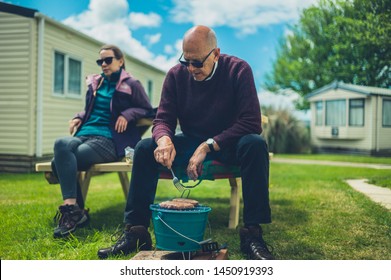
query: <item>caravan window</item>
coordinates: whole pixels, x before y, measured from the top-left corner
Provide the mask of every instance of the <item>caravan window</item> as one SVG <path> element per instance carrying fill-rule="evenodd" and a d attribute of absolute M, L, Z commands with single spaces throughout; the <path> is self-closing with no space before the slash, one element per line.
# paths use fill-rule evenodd
<path fill-rule="evenodd" d="M 148 96 L 150 101 L 152 101 L 153 91 L 153 80 L 148 80 L 147 86 L 147 90 Z"/>
<path fill-rule="evenodd" d="M 334 100 L 326 101 L 326 126 L 346 126 L 346 100 L 342 99 L 340 100 Z"/>
<path fill-rule="evenodd" d="M 54 91 L 55 93 L 64 94 L 64 72 L 65 66 L 64 59 L 64 55 L 59 53 L 55 53 L 55 59 L 54 57 L 55 62 L 54 69 Z"/>
<path fill-rule="evenodd" d="M 315 125 L 318 126 L 322 126 L 323 124 L 323 101 L 317 101 L 319 102 L 315 102 L 316 113 L 315 120 Z"/>
<path fill-rule="evenodd" d="M 54 64 L 53 87 L 53 91 L 55 95 L 68 96 L 74 96 L 81 97 L 82 65 L 81 61 L 61 52 L 55 51 L 54 56 Z"/>
<path fill-rule="evenodd" d="M 391 99 L 383 99 L 383 103 L 382 118 L 382 125 L 385 127 L 391 127 Z"/>
<path fill-rule="evenodd" d="M 352 99 L 350 100 L 349 101 L 349 126 L 364 126 L 364 108 L 365 100 L 363 99 Z"/>

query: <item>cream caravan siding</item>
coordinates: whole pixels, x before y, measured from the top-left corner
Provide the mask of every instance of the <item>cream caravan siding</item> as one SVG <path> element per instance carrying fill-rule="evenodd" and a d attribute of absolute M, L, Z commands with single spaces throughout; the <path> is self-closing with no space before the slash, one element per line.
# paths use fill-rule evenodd
<path fill-rule="evenodd" d="M 82 85 L 81 95 L 77 97 L 68 97 L 54 94 L 53 90 L 54 70 L 54 57 L 55 51 L 60 52 L 81 61 L 82 67 L 82 72 L 85 77 L 87 72 L 96 71 L 92 64 L 85 61 L 90 61 L 89 57 L 94 56 L 93 51 L 97 46 L 88 41 L 54 25 L 50 21 L 45 21 L 44 51 L 43 52 L 44 60 L 43 103 L 42 152 L 44 155 L 53 153 L 53 144 L 56 138 L 63 136 L 69 135 L 68 128 L 68 122 L 75 114 L 83 109 L 86 87 L 83 80 Z"/>
<path fill-rule="evenodd" d="M 44 56 L 44 74 L 43 129 L 42 140 L 43 146 L 42 151 L 43 155 L 53 154 L 53 144 L 56 138 L 69 135 L 68 128 L 68 121 L 78 112 L 84 110 L 86 88 L 85 77 L 92 73 L 100 73 L 101 69 L 95 62 L 99 55 L 99 49 L 104 44 L 86 36 L 49 20 L 45 20 Z M 66 97 L 57 95 L 53 93 L 54 66 L 54 55 L 55 51 L 63 53 L 82 62 L 82 89 L 80 97 Z M 153 98 L 152 102 L 156 107 L 160 97 L 160 92 L 165 73 L 154 68 L 138 60 L 126 55 L 126 70 L 134 75 L 143 85 L 147 92 L 148 80 L 152 80 L 154 90 L 152 94 Z"/>
<path fill-rule="evenodd" d="M 371 100 L 369 108 L 369 110 L 365 112 L 366 116 L 365 121 L 369 120 L 371 124 L 371 125 L 368 129 L 368 136 L 370 139 L 370 146 L 368 146 L 368 149 L 372 149 L 377 150 L 377 146 L 379 142 L 378 140 L 378 136 L 380 132 L 379 129 L 379 123 L 381 128 L 381 119 L 380 122 L 377 120 L 379 116 L 379 113 L 381 117 L 381 112 L 378 111 L 379 103 L 379 96 L 371 96 Z"/>
<path fill-rule="evenodd" d="M 165 73 L 150 67 L 149 65 L 144 64 L 137 60 L 127 55 L 126 58 L 126 70 L 129 72 L 142 83 L 147 94 L 148 94 L 148 82 L 151 81 L 152 83 L 152 91 L 150 96 L 150 100 L 153 107 L 157 107 L 160 101 L 161 91 L 165 76 Z"/>
<path fill-rule="evenodd" d="M 365 94 L 361 94 L 354 92 L 349 91 L 341 89 L 334 89 L 314 96 L 310 98 L 309 99 L 310 102 L 313 102 L 323 100 L 346 99 L 349 98 L 365 98 L 366 96 Z"/>
<path fill-rule="evenodd" d="M 157 71 L 149 66 L 144 64 L 126 54 L 126 70 L 130 73 L 137 79 L 141 82 L 146 92 L 150 99 L 150 101 L 153 107 L 157 107 L 160 101 L 161 91 L 165 76 L 165 73 Z M 143 138 L 150 137 L 152 136 L 151 128 L 150 126 L 149 130 L 144 133 Z M 150 94 L 148 88 L 149 82 L 152 87 L 152 91 Z"/>
<path fill-rule="evenodd" d="M 387 97 L 383 96 L 378 96 L 378 112 L 378 116 L 375 120 L 379 128 L 379 132 L 378 132 L 376 140 L 377 140 L 377 145 L 378 149 L 382 150 L 387 149 L 387 150 L 391 149 L 391 127 L 383 127 L 382 122 L 382 117 L 383 109 L 382 107 L 383 103 L 383 99 L 391 100 L 391 96 Z"/>
<path fill-rule="evenodd" d="M 34 154 L 35 140 L 35 115 L 36 81 L 35 77 L 36 67 L 36 27 L 35 20 L 7 13 L 0 12 L 0 51 L 1 55 L 0 74 L 0 154 L 21 155 L 26 155 L 30 156 Z"/>

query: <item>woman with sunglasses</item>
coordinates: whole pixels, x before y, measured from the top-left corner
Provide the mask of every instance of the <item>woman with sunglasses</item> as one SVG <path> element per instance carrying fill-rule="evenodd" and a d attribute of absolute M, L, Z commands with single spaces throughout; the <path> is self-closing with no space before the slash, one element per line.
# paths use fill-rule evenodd
<path fill-rule="evenodd" d="M 134 147 L 141 137 L 135 122 L 151 112 L 152 107 L 141 83 L 130 74 L 125 71 L 125 61 L 122 51 L 114 45 L 103 45 L 98 53 L 100 57 L 96 62 L 101 67 L 102 73 L 87 76 L 87 88 L 85 110 L 75 115 L 69 123 L 69 129 L 71 136 L 63 137 L 56 140 L 54 146 L 54 157 L 52 161 L 52 169 L 60 184 L 63 199 L 63 203 L 59 208 L 55 218 L 58 224 L 54 231 L 54 237 L 58 238 L 67 236 L 77 228 L 86 225 L 89 220 L 88 210 L 84 209 L 84 203 L 77 180 L 77 172 L 87 170 L 94 164 L 117 161 L 124 156 L 124 147 L 129 146 Z"/>

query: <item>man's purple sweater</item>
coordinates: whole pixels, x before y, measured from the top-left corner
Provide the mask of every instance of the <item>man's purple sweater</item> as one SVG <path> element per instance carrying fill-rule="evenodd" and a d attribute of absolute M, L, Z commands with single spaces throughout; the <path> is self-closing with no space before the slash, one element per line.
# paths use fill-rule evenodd
<path fill-rule="evenodd" d="M 165 135 L 173 137 L 178 119 L 182 132 L 186 135 L 198 138 L 202 141 L 212 137 L 222 149 L 226 148 L 235 143 L 243 136 L 247 134 L 258 134 L 262 133 L 260 106 L 256 90 L 252 71 L 248 63 L 236 57 L 222 54 L 219 58 L 217 68 L 212 78 L 207 81 L 195 81 L 187 69 L 179 64 L 170 69 L 163 84 L 162 95 L 153 127 L 153 137 L 155 141 Z"/>

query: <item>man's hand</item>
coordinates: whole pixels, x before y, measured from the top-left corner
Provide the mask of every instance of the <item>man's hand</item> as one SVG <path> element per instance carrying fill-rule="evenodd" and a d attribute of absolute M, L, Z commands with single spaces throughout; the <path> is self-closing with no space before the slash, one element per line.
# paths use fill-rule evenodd
<path fill-rule="evenodd" d="M 79 127 L 81 124 L 81 119 L 77 118 L 70 120 L 69 123 L 69 131 L 71 135 L 73 135 Z"/>
<path fill-rule="evenodd" d="M 127 127 L 128 122 L 125 118 L 124 116 L 120 115 L 117 120 L 115 126 L 115 130 L 119 133 L 121 133 L 125 131 Z"/>
<path fill-rule="evenodd" d="M 193 154 L 189 161 L 189 163 L 187 169 L 187 174 L 191 180 L 197 180 L 198 178 L 201 174 L 203 165 L 203 161 L 204 161 L 209 150 L 209 149 L 206 143 L 205 142 L 200 144 Z"/>
<path fill-rule="evenodd" d="M 154 156 L 156 161 L 169 169 L 171 169 L 173 161 L 174 161 L 176 155 L 176 151 L 174 145 L 171 140 L 169 136 L 163 136 L 157 140 L 157 145 L 159 146 L 155 149 L 154 154 Z"/>

